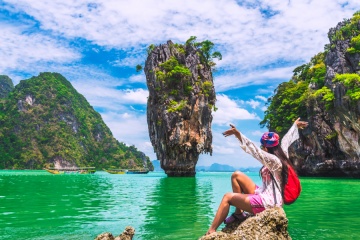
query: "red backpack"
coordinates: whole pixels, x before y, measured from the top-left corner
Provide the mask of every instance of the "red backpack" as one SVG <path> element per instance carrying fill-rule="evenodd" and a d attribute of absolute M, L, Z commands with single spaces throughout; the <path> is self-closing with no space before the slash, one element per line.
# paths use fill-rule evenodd
<path fill-rule="evenodd" d="M 283 201 L 285 205 L 289 205 L 295 202 L 300 195 L 301 191 L 301 185 L 298 177 L 294 169 L 289 165 L 287 165 L 288 167 L 288 174 L 284 189 L 283 193 L 271 173 L 271 176 L 277 187 L 282 193 L 283 198 Z M 275 191 L 274 193 L 274 198 L 275 196 Z M 276 202 L 276 197 L 275 199 L 275 204 Z"/>
<path fill-rule="evenodd" d="M 295 202 L 300 195 L 301 191 L 301 185 L 298 177 L 294 169 L 289 165 L 288 166 L 288 177 L 284 188 L 283 197 L 284 204 L 289 205 Z"/>

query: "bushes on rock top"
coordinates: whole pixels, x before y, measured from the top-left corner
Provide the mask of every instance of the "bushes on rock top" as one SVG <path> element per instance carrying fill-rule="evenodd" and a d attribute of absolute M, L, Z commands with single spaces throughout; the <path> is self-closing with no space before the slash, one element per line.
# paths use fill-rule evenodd
<path fill-rule="evenodd" d="M 313 95 L 312 90 L 308 87 L 310 83 L 315 84 L 320 88 L 324 86 L 324 82 L 326 71 L 325 62 L 325 57 L 324 53 L 319 53 L 312 58 L 309 63 L 300 66 L 294 69 L 294 74 L 291 80 L 288 82 L 281 83 L 275 90 L 273 96 L 268 99 L 267 108 L 265 112 L 263 120 L 259 123 L 261 127 L 266 127 L 271 130 L 278 132 L 282 137 L 290 127 L 292 124 L 299 116 L 303 117 L 307 115 L 306 106 Z"/>
<path fill-rule="evenodd" d="M 329 109 L 333 106 L 333 101 L 335 98 L 335 96 L 333 92 L 328 87 L 324 86 L 320 89 L 318 89 L 314 94 L 313 92 L 313 96 L 318 97 L 318 96 L 322 96 L 322 99 L 325 103 L 326 108 Z"/>
<path fill-rule="evenodd" d="M 348 53 L 352 54 L 356 53 L 360 53 L 360 34 L 357 36 L 352 38 L 350 42 L 350 46 L 347 50 Z"/>
<path fill-rule="evenodd" d="M 360 99 L 360 77 L 358 74 L 354 73 L 348 73 L 344 74 L 336 74 L 334 80 L 332 81 L 337 82 L 342 82 L 347 89 L 346 95 L 350 97 L 351 100 L 355 101 Z"/>
<path fill-rule="evenodd" d="M 348 39 L 356 36 L 359 35 L 360 31 L 360 29 L 358 29 L 358 25 L 360 20 L 360 15 L 359 11 L 355 13 L 351 19 L 346 20 L 346 24 L 338 30 L 335 33 L 331 38 L 332 42 L 336 41 Z"/>
<path fill-rule="evenodd" d="M 177 111 L 183 108 L 183 103 L 188 102 L 183 98 L 189 98 L 187 97 L 193 94 L 202 94 L 207 97 L 209 97 L 213 86 L 212 82 L 202 78 L 201 71 L 204 67 L 214 67 L 215 65 L 213 58 L 222 59 L 221 53 L 213 50 L 214 45 L 211 41 L 207 40 L 200 42 L 196 42 L 196 37 L 192 36 L 187 40 L 185 44 L 170 44 L 169 47 L 171 51 L 176 56 L 171 56 L 168 60 L 160 64 L 154 70 L 157 83 L 154 87 L 155 91 L 159 92 L 165 90 L 161 95 L 160 101 L 168 102 L 168 112 Z M 196 53 L 200 58 L 200 62 L 197 66 L 198 73 L 193 82 L 192 80 L 192 73 L 188 67 L 187 68 L 183 62 L 183 57 L 187 57 L 189 50 L 193 51 L 195 47 Z M 148 54 L 155 49 L 155 45 L 150 45 L 148 48 Z M 174 103 L 175 100 L 180 101 L 178 105 Z M 171 100 L 169 101 L 168 96 Z"/>

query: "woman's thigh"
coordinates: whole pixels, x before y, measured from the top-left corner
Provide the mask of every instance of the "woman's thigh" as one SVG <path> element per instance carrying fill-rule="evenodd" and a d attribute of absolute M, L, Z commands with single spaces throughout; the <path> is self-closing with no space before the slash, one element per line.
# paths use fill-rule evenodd
<path fill-rule="evenodd" d="M 229 200 L 230 205 L 232 205 L 238 208 L 248 212 L 252 212 L 252 206 L 251 206 L 248 194 L 234 193 L 232 193 L 230 197 L 230 202 Z"/>
<path fill-rule="evenodd" d="M 252 179 L 250 177 L 243 173 L 239 171 L 237 171 L 233 173 L 232 177 L 232 181 L 237 181 L 241 188 L 243 193 L 248 194 L 254 194 L 256 189 L 256 185 Z"/>

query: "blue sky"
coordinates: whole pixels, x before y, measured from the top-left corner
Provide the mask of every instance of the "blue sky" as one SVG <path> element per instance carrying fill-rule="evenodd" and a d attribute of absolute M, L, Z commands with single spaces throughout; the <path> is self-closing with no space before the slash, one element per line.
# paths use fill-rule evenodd
<path fill-rule="evenodd" d="M 214 79 L 218 111 L 214 113 L 213 129 L 213 156 L 205 154 L 200 156 L 198 164 L 208 166 L 216 162 L 237 167 L 260 166 L 258 162 L 242 151 L 234 138 L 225 138 L 220 134 L 232 123 L 253 141 L 258 142 L 261 135 L 266 129 L 259 128 L 259 123 L 263 117 L 266 99 L 271 96 L 278 84 L 290 79 L 294 68 L 309 61 L 312 56 L 321 51 L 328 42 L 327 35 L 329 29 L 345 18 L 350 18 L 356 10 L 360 10 L 360 0 L 326 0 L 247 0 L 243 1 L 221 0 L 187 0 L 183 1 L 137 0 L 128 1 L 116 0 L 37 0 L 1 0 L 0 5 L 0 74 L 8 75 L 17 84 L 20 80 L 29 78 L 43 72 L 58 72 L 65 76 L 102 116 L 116 138 L 129 145 L 134 145 L 154 160 L 156 156 L 151 145 L 147 131 L 146 112 L 147 91 L 145 74 L 135 72 L 135 65 L 145 63 L 147 45 L 164 43 L 170 39 L 174 42 L 183 43 L 191 36 L 197 36 L 199 41 L 207 39 L 215 43 L 216 49 L 222 53 L 223 59 L 217 63 Z"/>

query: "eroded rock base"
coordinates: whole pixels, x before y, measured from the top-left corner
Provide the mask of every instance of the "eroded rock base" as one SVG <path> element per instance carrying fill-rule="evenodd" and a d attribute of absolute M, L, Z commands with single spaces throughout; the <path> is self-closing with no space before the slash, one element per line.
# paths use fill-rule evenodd
<path fill-rule="evenodd" d="M 260 213 L 253 217 L 248 218 L 243 222 L 236 221 L 228 225 L 219 232 L 213 233 L 209 235 L 201 237 L 200 240 L 213 240 L 224 239 L 228 240 L 243 239 L 268 239 L 285 240 L 291 239 L 287 230 L 288 226 L 288 220 L 283 209 L 281 208 L 274 208 L 272 209 L 268 209 Z"/>
<path fill-rule="evenodd" d="M 165 171 L 165 173 L 166 173 L 168 177 L 194 177 L 196 173 L 195 171 Z"/>
<path fill-rule="evenodd" d="M 114 237 L 111 232 L 110 234 L 109 232 L 103 233 L 99 235 L 94 239 L 97 240 L 132 240 L 135 233 L 135 229 L 133 227 L 129 226 L 125 228 L 124 232 L 120 234 L 121 235 Z"/>

